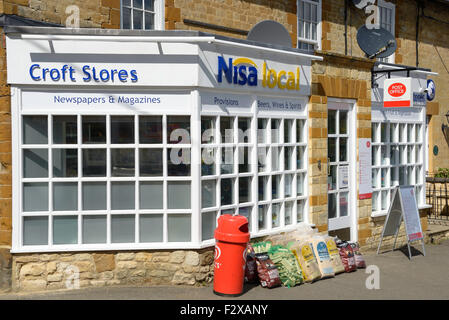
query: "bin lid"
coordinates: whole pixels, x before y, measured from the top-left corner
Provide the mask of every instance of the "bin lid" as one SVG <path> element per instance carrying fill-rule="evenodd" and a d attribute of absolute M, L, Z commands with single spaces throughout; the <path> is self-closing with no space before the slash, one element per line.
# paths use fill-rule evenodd
<path fill-rule="evenodd" d="M 248 221 L 246 217 L 237 215 L 223 214 L 218 219 L 218 225 L 215 231 L 215 239 L 227 242 L 242 243 L 247 243 L 250 238 L 250 234 L 248 228 Z"/>

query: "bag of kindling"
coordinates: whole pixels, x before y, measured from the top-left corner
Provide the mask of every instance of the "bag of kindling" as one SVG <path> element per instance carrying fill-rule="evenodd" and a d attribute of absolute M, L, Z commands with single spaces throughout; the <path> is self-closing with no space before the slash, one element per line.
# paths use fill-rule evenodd
<path fill-rule="evenodd" d="M 257 266 L 255 254 L 253 249 L 251 245 L 249 243 L 246 250 L 245 276 L 245 281 L 249 283 L 252 283 L 257 281 L 258 280 L 257 273 Z"/>
<path fill-rule="evenodd" d="M 316 259 L 313 253 L 312 247 L 310 243 L 306 241 L 301 242 L 298 241 L 290 243 L 289 248 L 292 252 L 297 260 L 302 271 L 303 277 L 305 282 L 312 282 L 321 278 L 321 273 Z"/>
<path fill-rule="evenodd" d="M 346 272 L 350 272 L 358 270 L 357 269 L 353 250 L 349 243 L 340 241 L 341 242 L 337 242 L 337 248 L 338 246 L 340 256 Z"/>
<path fill-rule="evenodd" d="M 356 265 L 357 268 L 366 268 L 366 264 L 364 259 L 360 251 L 360 248 L 358 243 L 353 243 L 351 242 L 349 243 L 353 251 Z"/>
<path fill-rule="evenodd" d="M 322 236 L 316 236 L 311 238 L 310 242 L 312 246 L 315 257 L 316 257 L 321 274 L 321 278 L 334 277 L 335 275 L 334 269 L 332 263 L 327 247 L 325 240 Z"/>
<path fill-rule="evenodd" d="M 329 236 L 328 235 L 325 239 L 326 243 L 332 263 L 334 270 L 335 274 L 337 274 L 345 272 L 345 268 L 342 262 L 337 246 L 333 237 Z"/>
<path fill-rule="evenodd" d="M 290 288 L 303 282 L 303 277 L 301 269 L 297 261 L 292 252 L 288 249 L 280 245 L 277 245 L 270 248 L 268 254 L 271 260 L 276 266 L 279 272 L 280 278 L 283 285 Z"/>
<path fill-rule="evenodd" d="M 281 282 L 278 270 L 269 257 L 267 253 L 257 253 L 256 256 L 256 260 L 258 276 L 262 287 L 271 288 L 276 287 L 281 285 Z"/>

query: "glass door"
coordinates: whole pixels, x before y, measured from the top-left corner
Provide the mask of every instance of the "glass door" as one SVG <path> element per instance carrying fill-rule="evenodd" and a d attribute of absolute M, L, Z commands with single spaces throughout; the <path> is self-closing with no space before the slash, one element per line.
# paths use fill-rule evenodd
<path fill-rule="evenodd" d="M 349 119 L 350 111 L 346 104 L 335 106 L 329 104 L 328 115 L 328 229 L 333 230 L 349 228 L 351 223 L 350 218 L 351 205 L 350 188 L 352 171 L 350 167 L 350 148 L 349 143 L 350 139 L 349 130 Z"/>

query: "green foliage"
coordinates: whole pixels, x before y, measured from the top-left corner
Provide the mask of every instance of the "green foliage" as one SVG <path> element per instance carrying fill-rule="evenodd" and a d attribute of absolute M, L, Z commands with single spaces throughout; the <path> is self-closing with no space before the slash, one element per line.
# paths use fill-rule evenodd
<path fill-rule="evenodd" d="M 436 174 L 435 173 L 435 177 L 442 178 L 449 178 L 449 168 L 438 168 L 438 170 Z"/>

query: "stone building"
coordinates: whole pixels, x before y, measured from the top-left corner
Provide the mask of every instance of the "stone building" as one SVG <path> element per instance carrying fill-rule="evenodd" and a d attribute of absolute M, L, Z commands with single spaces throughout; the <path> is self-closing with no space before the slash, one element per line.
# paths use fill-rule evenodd
<path fill-rule="evenodd" d="M 213 275 L 213 232 L 216 215 L 237 211 L 249 218 L 254 237 L 261 237 L 288 231 L 301 224 L 311 225 L 319 231 L 359 242 L 365 251 L 376 248 L 393 191 L 397 185 L 414 185 L 423 231 L 427 229 L 425 194 L 425 175 L 449 164 L 448 130 L 442 132 L 449 101 L 447 65 L 449 61 L 447 20 L 449 5 L 444 1 L 377 0 L 381 26 L 393 34 L 397 43 L 397 51 L 386 59 L 368 59 L 357 43 L 357 31 L 371 15 L 353 5 L 351 1 L 321 0 L 193 0 L 95 0 L 91 1 L 1 0 L 0 4 L 2 36 L 0 82 L 0 287 L 5 290 L 46 290 L 67 288 L 67 280 L 78 280 L 81 287 L 127 284 L 184 284 L 193 285 L 211 282 Z M 234 149 L 248 150 L 249 158 L 257 159 L 260 151 L 271 159 L 268 165 L 280 167 L 263 172 L 263 164 L 254 165 L 242 176 L 237 174 L 229 179 L 202 179 L 202 169 L 191 169 L 199 174 L 188 190 L 183 183 L 170 185 L 170 179 L 164 179 L 164 200 L 170 186 L 182 201 L 186 190 L 192 217 L 200 217 L 197 221 L 189 220 L 191 243 L 170 245 L 168 226 L 170 209 L 156 223 L 163 232 L 161 245 L 142 245 L 137 232 L 133 242 L 114 244 L 111 240 L 112 220 L 110 212 L 105 213 L 106 246 L 84 245 L 84 237 L 84 184 L 98 187 L 99 182 L 83 178 L 80 167 L 75 174 L 80 180 L 53 180 L 55 173 L 28 177 L 24 171 L 34 169 L 34 158 L 43 148 L 39 143 L 20 141 L 28 128 L 41 133 L 44 126 L 47 149 L 54 148 L 48 137 L 56 138 L 56 117 L 53 113 L 39 114 L 39 110 L 21 114 L 29 101 L 39 103 L 39 93 L 57 88 L 55 83 L 45 87 L 34 86 L 41 66 L 30 69 L 31 82 L 22 82 L 7 63 L 7 45 L 43 55 L 46 51 L 33 46 L 33 41 L 54 41 L 56 50 L 70 50 L 69 40 L 77 44 L 74 52 L 102 54 L 100 49 L 82 49 L 82 41 L 103 41 L 108 35 L 124 41 L 126 37 L 159 37 L 188 37 L 195 44 L 183 43 L 187 52 L 195 45 L 205 52 L 213 52 L 205 38 L 237 57 L 251 57 L 250 61 L 276 60 L 275 65 L 287 69 L 301 64 L 301 81 L 306 81 L 300 95 L 307 103 L 291 118 L 268 111 L 242 114 L 237 111 L 228 117 L 212 108 L 198 119 L 201 128 L 196 128 L 193 119 L 186 125 L 199 135 L 204 125 L 215 130 L 229 121 L 231 127 L 252 129 L 251 139 L 232 143 Z M 380 93 L 387 76 L 412 77 L 420 85 L 432 77 L 437 87 L 436 98 L 410 111 L 401 111 L 384 118 Z M 293 49 L 277 47 L 279 58 L 272 54 L 272 47 L 245 41 L 249 30 L 261 20 L 274 20 L 283 25 L 290 35 Z M 26 212 L 26 207 L 39 202 L 44 182 L 76 193 L 76 219 L 71 221 L 67 213 L 57 216 L 46 206 Z M 258 96 L 283 97 L 279 87 L 273 95 L 252 89 L 247 91 L 226 85 L 222 91 L 235 96 L 238 103 L 262 105 L 264 100 Z M 74 228 L 77 246 L 63 245 L 55 246 L 58 233 L 55 222 L 65 231 Z M 71 124 L 78 135 L 79 156 L 85 151 L 83 113 Z M 127 187 L 121 178 L 116 181 L 107 177 L 107 199 L 113 203 L 113 184 L 117 181 L 117 199 Z M 371 142 L 372 164 L 361 167 L 360 142 Z M 57 190 L 49 191 L 47 186 L 44 193 L 47 204 L 54 210 Z M 45 151 L 46 171 L 58 156 Z M 46 225 L 44 238 L 25 237 Z M 212 205 L 207 206 L 206 187 L 215 191 Z M 259 140 L 258 131 L 268 127 L 268 140 Z M 163 115 L 160 129 L 170 126 L 170 115 Z M 145 180 L 147 192 L 154 192 L 155 180 Z M 181 33 L 155 33 L 135 30 L 175 30 Z M 144 224 L 144 220 L 133 219 L 133 233 Z M 200 91 L 191 95 L 201 102 L 209 97 Z M 367 192 L 360 190 L 361 180 L 365 183 L 368 169 L 369 184 Z M 298 102 L 293 94 L 286 92 L 286 104 Z M 34 88 L 38 95 L 26 97 L 23 92 Z M 164 89 L 164 85 L 153 84 L 146 89 Z M 228 199 L 225 190 L 232 190 L 236 198 Z M 33 247 L 32 241 L 44 241 L 44 246 Z M 178 118 L 172 118 L 178 126 L 187 126 Z M 107 158 L 114 151 L 106 144 Z M 261 193 L 261 188 L 269 193 L 267 201 Z M 63 30 L 66 25 L 82 30 Z M 141 196 L 136 196 L 136 204 L 142 205 Z M 185 223 L 182 214 L 172 215 Z M 62 92 L 73 92 L 67 87 L 61 87 Z M 116 215 L 126 224 L 125 215 Z M 112 121 L 105 132 L 111 133 Z M 133 127 L 133 135 L 137 136 L 139 131 Z M 154 202 L 158 195 L 147 197 Z M 272 134 L 281 129 L 280 137 Z M 90 28 L 119 30 L 101 31 Z M 136 151 L 138 159 L 145 156 Z M 207 149 L 200 143 L 197 148 Z"/>

